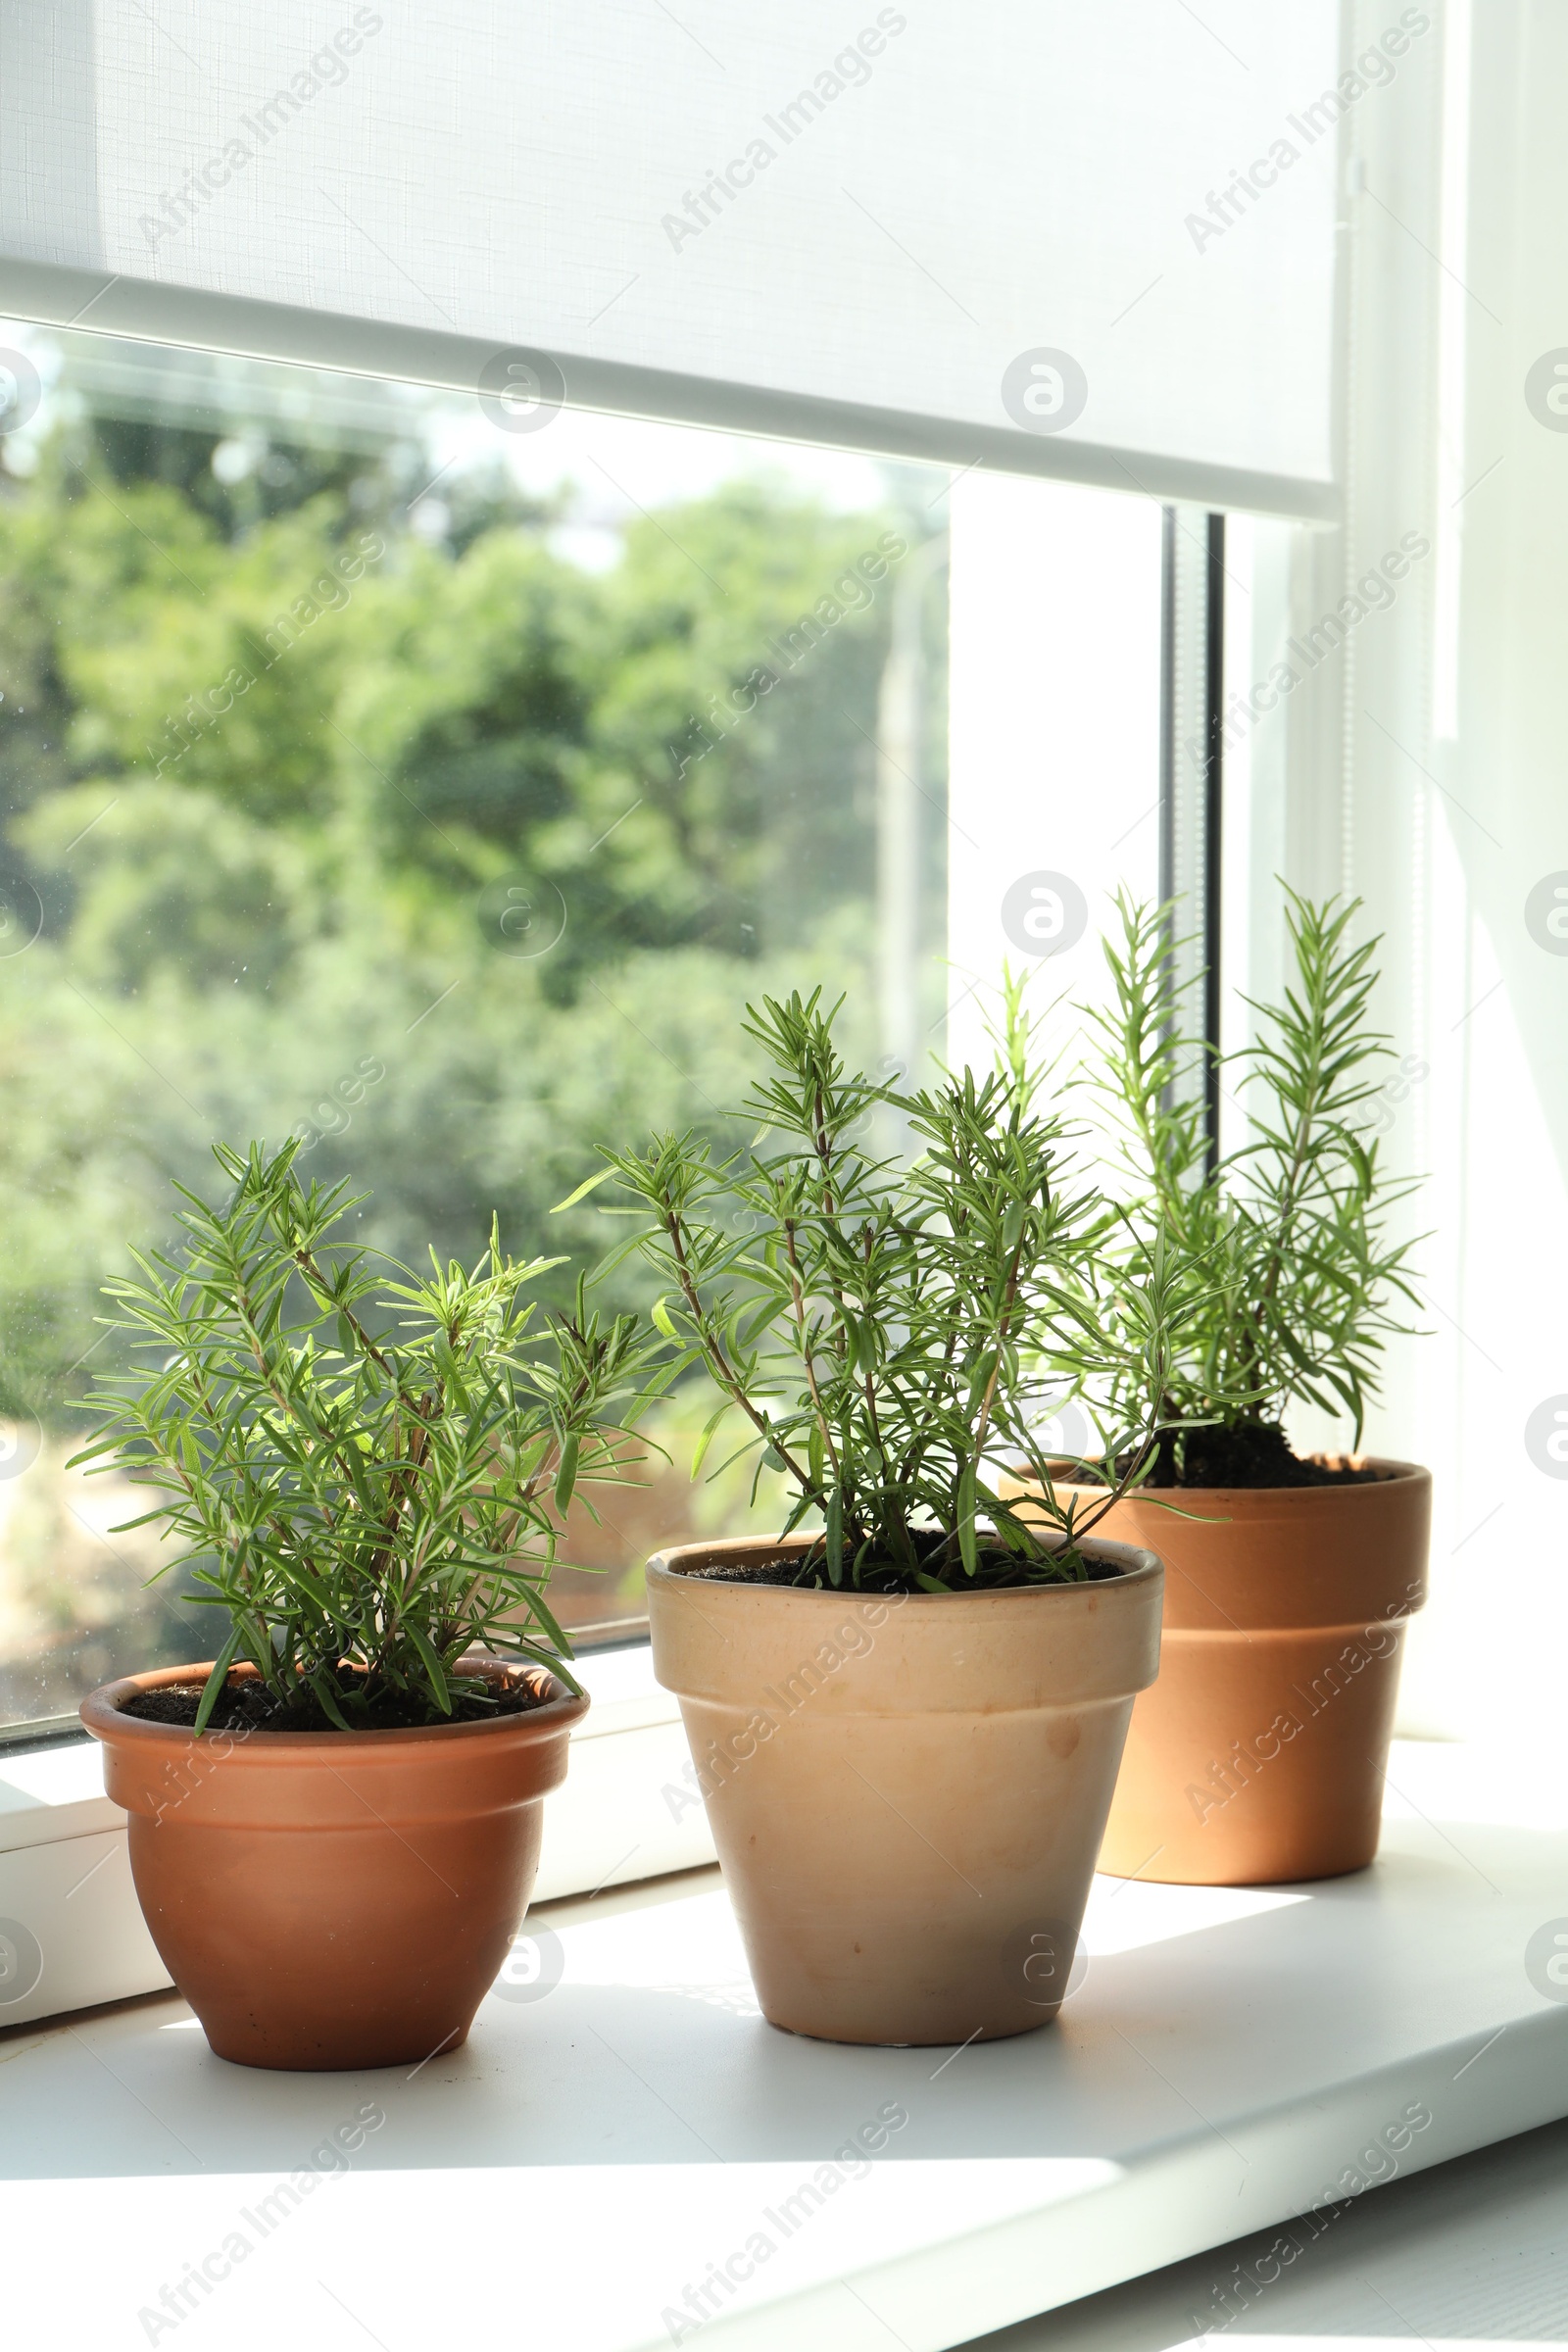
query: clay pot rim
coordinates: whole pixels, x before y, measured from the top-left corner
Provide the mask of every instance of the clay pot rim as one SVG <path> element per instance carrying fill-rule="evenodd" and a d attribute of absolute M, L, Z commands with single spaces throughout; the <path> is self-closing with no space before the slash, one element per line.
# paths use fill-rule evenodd
<path fill-rule="evenodd" d="M 1327 1463 L 1373 1469 L 1380 1474 L 1375 1480 L 1324 1486 L 1277 1486 L 1206 1487 L 1159 1486 L 1148 1481 L 1121 1498 L 1123 1504 L 1152 1497 L 1222 1498 L 1228 1503 L 1309 1497 L 1319 1504 L 1326 1497 L 1352 1497 L 1423 1481 L 1431 1484 L 1432 1472 L 1424 1465 L 1377 1455 L 1332 1454 L 1320 1451 L 1304 1458 Z M 1065 1476 L 1053 1482 L 1074 1494 L 1104 1496 L 1103 1487 L 1082 1485 Z M 1009 1464 L 1006 1474 L 1033 1488 L 1036 1483 L 1028 1464 Z"/>
<path fill-rule="evenodd" d="M 586 1694 L 574 1696 L 559 1677 L 540 1665 L 523 1668 L 555 1685 L 555 1694 L 538 1708 L 486 1720 L 334 1733 L 266 1733 L 254 1744 L 249 1735 L 208 1729 L 199 1735 L 187 1727 L 146 1720 L 123 1713 L 123 1701 L 143 1690 L 180 1685 L 203 1686 L 215 1661 L 134 1672 L 99 1687 L 80 1701 L 78 1712 L 87 1732 L 103 1741 L 196 1743 L 226 1739 L 242 1760 L 260 1763 L 289 1757 L 383 1754 L 439 1740 L 444 1746 L 466 1738 L 493 1738 L 505 1734 L 531 1736 L 579 1721 L 591 1704 Z M 477 1651 L 463 1658 L 461 1665 L 496 1669 L 509 1675 L 519 1671 L 512 1660 Z M 239 1679 L 254 1679 L 256 1670 L 249 1662 L 236 1661 L 230 1671 Z"/>
<path fill-rule="evenodd" d="M 789 1603 L 822 1603 L 837 1610 L 854 1601 L 880 1601 L 949 1608 L 957 1603 L 980 1605 L 994 1601 L 1032 1599 L 1038 1595 L 1071 1596 L 1091 1592 L 1123 1592 L 1163 1579 L 1166 1570 L 1160 1556 L 1150 1547 L 1090 1535 L 1081 1547 L 1089 1557 L 1122 1565 L 1116 1578 L 1100 1582 L 1002 1586 L 979 1591 L 955 1590 L 946 1593 L 882 1593 L 852 1586 L 813 1588 L 739 1583 L 705 1584 L 705 1592 L 742 1595 L 776 1594 Z M 688 1583 L 689 1571 L 668 1565 L 672 1559 L 701 1553 L 705 1560 L 760 1551 L 775 1554 L 802 1550 L 816 1539 L 810 1536 L 797 1535 L 779 1539 L 734 1538 L 686 1543 L 649 1556 L 646 1578 L 673 1586 Z"/>

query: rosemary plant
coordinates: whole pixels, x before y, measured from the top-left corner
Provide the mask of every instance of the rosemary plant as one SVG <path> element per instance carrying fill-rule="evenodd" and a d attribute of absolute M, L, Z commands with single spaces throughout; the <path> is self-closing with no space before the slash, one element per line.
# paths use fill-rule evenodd
<path fill-rule="evenodd" d="M 1223 1431 L 1264 1467 L 1292 1465 L 1280 1423 L 1291 1404 L 1308 1403 L 1349 1419 L 1358 1447 L 1385 1340 L 1411 1328 L 1395 1311 L 1398 1299 L 1416 1302 L 1406 1269 L 1411 1244 L 1387 1239 L 1387 1213 L 1414 1188 L 1385 1176 L 1366 1116 L 1387 1044 L 1368 1024 L 1378 939 L 1352 947 L 1348 933 L 1361 902 L 1313 904 L 1287 890 L 1286 916 L 1293 974 L 1280 1004 L 1250 1004 L 1262 1024 L 1255 1044 L 1222 1059 L 1225 1087 L 1246 1117 L 1246 1137 L 1227 1157 L 1209 1165 L 1200 1076 L 1207 1048 L 1181 1035 L 1173 1016 L 1175 956 L 1171 910 L 1118 897 L 1120 939 L 1103 943 L 1115 993 L 1111 1008 L 1090 1012 L 1102 1052 L 1090 1077 L 1109 1110 L 1129 1194 L 1118 1219 L 1104 1228 L 1097 1283 L 1108 1322 L 1135 1317 L 1148 1236 L 1168 1236 L 1190 1293 L 1157 1396 L 1124 1371 L 1105 1386 L 1112 1418 L 1145 1413 L 1162 1424 L 1156 1482 L 1217 1483 L 1201 1466 Z"/>
<path fill-rule="evenodd" d="M 106 1432 L 74 1459 L 121 1470 L 164 1498 L 131 1527 L 161 1519 L 188 1547 L 157 1573 L 188 1564 L 197 1600 L 224 1609 L 232 1622 L 202 1697 L 196 1728 L 204 1729 L 235 1659 L 250 1660 L 281 1718 L 316 1719 L 342 1730 L 476 1715 L 491 1703 L 484 1681 L 462 1674 L 464 1652 L 478 1648 L 547 1665 L 570 1683 L 568 1645 L 544 1597 L 566 1505 L 585 1482 L 616 1475 L 618 1446 L 638 1409 L 637 1377 L 649 1351 L 630 1316 L 604 1326 L 583 1308 L 536 1328 L 526 1287 L 557 1260 L 512 1261 L 497 1234 L 473 1269 L 435 1260 L 426 1279 L 398 1264 L 373 1272 L 365 1249 L 334 1237 L 364 1197 L 298 1181 L 294 1140 L 274 1153 L 215 1149 L 231 1195 L 216 1209 L 182 1187 L 181 1251 L 134 1258 L 142 1279 L 109 1285 L 122 1330 L 158 1361 L 101 1382 L 92 1401 Z"/>
<path fill-rule="evenodd" d="M 1117 1335 L 1101 1333 L 1083 1276 L 1098 1204 L 1067 1189 L 1064 1129 L 1040 1103 L 1020 985 L 1009 979 L 998 1068 L 978 1079 L 969 1068 L 927 1091 L 900 1096 L 844 1067 L 818 993 L 749 1008 L 745 1029 L 772 1068 L 744 1107 L 763 1123 L 751 1148 L 719 1162 L 692 1134 L 658 1136 L 644 1152 L 607 1152 L 605 1175 L 618 1176 L 648 1219 L 615 1255 L 639 1250 L 663 1285 L 653 1320 L 674 1348 L 673 1372 L 702 1365 L 720 1394 L 692 1472 L 723 1423 L 748 1425 L 742 1450 L 785 1474 L 791 1496 L 784 1534 L 819 1517 L 797 1582 L 943 1592 L 986 1585 L 1084 1579 L 1090 1573 L 1078 1541 L 1152 1457 L 1153 1404 L 1172 1385 L 1172 1301 L 1181 1277 L 1159 1242 L 1128 1263 Z M 1072 1380 L 1109 1372 L 1145 1408 L 1114 1437 L 1133 1461 L 1090 1506 L 1055 1490 L 1038 1433 L 1047 1394 L 1066 1368 Z M 864 1145 L 881 1102 L 899 1111 L 923 1150 L 911 1166 L 871 1158 Z M 1041 1490 L 1025 1503 L 999 1491 L 1002 1465 L 1026 1470 Z M 1052 1380 L 1033 1368 L 1049 1333 Z"/>

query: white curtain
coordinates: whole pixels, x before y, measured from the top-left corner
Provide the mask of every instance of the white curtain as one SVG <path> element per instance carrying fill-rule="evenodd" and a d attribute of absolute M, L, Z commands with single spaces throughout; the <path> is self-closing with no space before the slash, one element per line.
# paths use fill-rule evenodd
<path fill-rule="evenodd" d="M 67 316 L 74 271 L 117 278 L 83 323 L 232 346 L 248 341 L 233 300 L 274 306 L 248 340 L 274 353 L 315 315 L 448 340 L 461 381 L 491 352 L 537 348 L 560 365 L 569 396 L 594 398 L 621 368 L 734 388 L 739 422 L 753 394 L 927 419 L 926 442 L 1037 469 L 1202 496 L 1255 484 L 1257 502 L 1308 514 L 1331 510 L 1338 118 L 1385 102 L 1424 13 L 1395 10 L 1359 71 L 1342 66 L 1332 0 L 808 0 L 787 12 L 727 0 L 547 0 L 523 10 L 501 0 L 273 0 L 265 10 L 228 0 L 82 0 L 56 8 L 8 6 L 0 111 L 0 253 L 34 269 L 0 272 L 0 301 Z"/>

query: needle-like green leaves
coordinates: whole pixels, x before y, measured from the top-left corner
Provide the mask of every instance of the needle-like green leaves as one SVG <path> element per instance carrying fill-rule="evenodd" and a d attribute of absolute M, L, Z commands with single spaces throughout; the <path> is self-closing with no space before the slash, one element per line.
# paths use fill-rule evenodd
<path fill-rule="evenodd" d="M 982 1582 L 1081 1577 L 1087 1570 L 1074 1544 L 1104 1506 L 1082 1515 L 1053 1487 L 1040 1437 L 1053 1389 L 1105 1373 L 1088 1264 L 1101 1205 L 1069 1184 L 1064 1128 L 1043 1105 L 1020 987 L 1008 980 L 997 1068 L 979 1077 L 967 1069 L 919 1094 L 900 1095 L 845 1068 L 818 994 L 751 1007 L 747 1027 L 768 1070 L 740 1111 L 759 1127 L 750 1148 L 719 1163 L 696 1136 L 658 1136 L 644 1152 L 606 1154 L 648 1217 L 638 1244 L 660 1279 L 656 1328 L 675 1346 L 674 1369 L 706 1368 L 759 1460 L 783 1471 L 793 1493 L 786 1533 L 814 1518 L 822 1529 L 806 1572 L 832 1586 L 901 1579 L 906 1588 L 943 1592 Z M 1138 1291 L 1142 1348 L 1162 1362 L 1172 1347 L 1173 1277 L 1164 1270 Z M 892 1104 L 920 1148 L 912 1166 L 873 1157 L 867 1140 L 878 1104 Z M 1120 1434 L 1132 1465 L 1112 1473 L 1107 1497 L 1140 1472 L 1155 1433 L 1143 1423 Z M 1001 1493 L 1003 1471 L 1022 1464 L 1045 1489 L 1045 1501 L 1024 1509 Z"/>
<path fill-rule="evenodd" d="M 1386 1338 L 1408 1329 L 1394 1308 L 1417 1300 L 1406 1268 L 1412 1244 L 1385 1238 L 1387 1213 L 1414 1188 L 1384 1175 L 1371 1130 L 1385 1042 L 1369 1025 L 1377 940 L 1352 946 L 1349 932 L 1360 902 L 1314 904 L 1285 893 L 1292 977 L 1279 1004 L 1250 1006 L 1260 1019 L 1257 1043 L 1224 1059 L 1223 1084 L 1247 1124 L 1243 1142 L 1214 1167 L 1207 1164 L 1200 1077 L 1205 1049 L 1182 1036 L 1172 998 L 1176 952 L 1171 909 L 1118 900 L 1121 939 L 1104 943 L 1115 998 L 1110 1010 L 1090 1012 L 1099 1050 L 1092 1078 L 1118 1131 L 1126 1198 L 1104 1229 L 1096 1277 L 1107 1329 L 1132 1332 L 1140 1312 L 1135 1298 L 1163 1236 L 1185 1253 L 1179 1346 L 1164 1363 L 1136 1348 L 1108 1388 L 1113 1409 L 1132 1418 L 1153 1411 L 1172 1431 L 1202 1423 L 1277 1422 L 1293 1402 L 1307 1402 L 1348 1417 L 1357 1446 Z"/>
<path fill-rule="evenodd" d="M 473 1270 L 435 1261 L 427 1278 L 331 1236 L 357 1206 L 344 1187 L 300 1186 L 292 1142 L 275 1154 L 217 1149 L 229 1198 L 216 1209 L 186 1191 L 179 1252 L 136 1257 L 140 1278 L 110 1287 L 119 1321 L 152 1359 L 141 1370 L 102 1382 L 93 1401 L 105 1433 L 76 1459 L 119 1468 L 165 1497 L 161 1512 L 190 1571 L 194 1598 L 227 1609 L 233 1626 L 201 1703 L 204 1726 L 233 1658 L 249 1658 L 281 1709 L 303 1709 L 310 1693 L 339 1729 L 362 1728 L 387 1700 L 434 1723 L 484 1688 L 457 1672 L 464 1652 L 480 1648 L 555 1666 L 570 1653 L 544 1597 L 566 1507 L 587 1484 L 614 1478 L 648 1391 L 641 1379 L 651 1352 L 629 1315 L 602 1324 L 578 1292 L 575 1312 L 536 1324 L 528 1289 L 553 1261 L 513 1262 L 497 1232 Z"/>

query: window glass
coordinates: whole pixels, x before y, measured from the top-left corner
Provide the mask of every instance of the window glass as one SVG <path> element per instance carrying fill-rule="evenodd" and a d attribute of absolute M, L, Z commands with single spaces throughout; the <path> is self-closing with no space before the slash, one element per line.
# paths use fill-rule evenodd
<path fill-rule="evenodd" d="M 172 1236 L 172 1181 L 214 1192 L 213 1140 L 304 1139 L 303 1174 L 355 1181 L 365 1241 L 405 1260 L 479 1254 L 494 1209 L 514 1252 L 567 1253 L 542 1287 L 559 1298 L 612 1235 L 594 1197 L 564 1217 L 548 1213 L 596 1167 L 595 1143 L 677 1124 L 734 1143 L 749 1070 L 739 1017 L 758 992 L 845 991 L 844 1045 L 874 1067 L 942 1051 L 947 991 L 946 471 L 651 424 L 454 398 L 350 378 L 0 324 L 9 397 L 0 469 L 0 1723 L 60 1715 L 110 1673 L 213 1654 L 215 1612 L 181 1608 L 179 1571 L 146 1587 L 163 1554 L 137 1490 L 65 1465 L 91 1426 L 79 1405 L 93 1372 L 118 1360 L 99 1286 Z M 572 1518 L 557 1601 L 578 1627 L 636 1612 L 642 1557 L 657 1541 L 745 1525 L 749 1467 L 693 1486 L 688 1464 L 707 1408 L 696 1394 L 663 1409 L 642 1479 Z M 631 1265 L 609 1285 L 610 1304 L 644 1296 Z"/>

